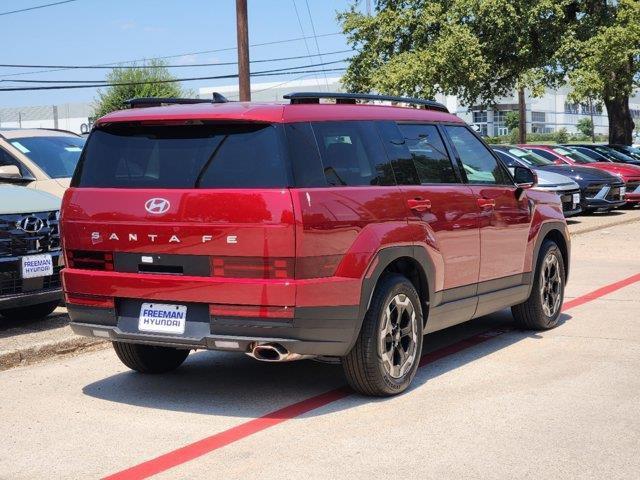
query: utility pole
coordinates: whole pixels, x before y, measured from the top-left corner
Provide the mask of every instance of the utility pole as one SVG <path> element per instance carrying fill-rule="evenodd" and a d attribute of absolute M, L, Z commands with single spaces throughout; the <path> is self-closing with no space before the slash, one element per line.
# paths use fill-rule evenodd
<path fill-rule="evenodd" d="M 519 144 L 526 144 L 526 110 L 525 89 L 521 86 L 518 91 L 519 122 Z"/>
<path fill-rule="evenodd" d="M 596 141 L 595 131 L 594 114 L 594 110 L 593 101 L 591 97 L 589 97 L 590 118 L 591 120 L 591 132 L 592 142 L 595 143 Z"/>
<path fill-rule="evenodd" d="M 239 86 L 239 101 L 251 101 L 250 78 L 249 51 L 248 30 L 247 0 L 236 0 L 237 39 L 238 64 Z"/>
<path fill-rule="evenodd" d="M 366 5 L 367 15 L 370 16 L 371 16 L 371 0 L 366 0 Z"/>

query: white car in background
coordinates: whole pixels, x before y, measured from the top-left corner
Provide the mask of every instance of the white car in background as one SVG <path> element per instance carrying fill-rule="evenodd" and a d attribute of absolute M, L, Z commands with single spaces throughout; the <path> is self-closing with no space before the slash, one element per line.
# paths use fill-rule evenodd
<path fill-rule="evenodd" d="M 86 139 L 69 131 L 47 129 L 0 129 L 0 183 L 12 183 L 48 192 L 61 198 L 68 187 Z"/>

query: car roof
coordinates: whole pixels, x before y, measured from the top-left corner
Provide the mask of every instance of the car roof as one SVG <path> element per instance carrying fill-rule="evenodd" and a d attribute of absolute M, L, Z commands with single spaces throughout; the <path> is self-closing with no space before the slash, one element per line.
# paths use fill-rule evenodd
<path fill-rule="evenodd" d="M 201 120 L 261 122 L 274 123 L 286 123 L 310 121 L 371 120 L 420 121 L 459 123 L 465 123 L 454 115 L 436 110 L 368 104 L 297 104 L 242 102 L 228 102 L 226 103 L 204 103 L 128 109 L 111 113 L 99 119 L 96 123 L 101 124 L 116 122 Z"/>
<path fill-rule="evenodd" d="M 78 137 L 78 135 L 72 132 L 63 130 L 42 128 L 24 129 L 17 128 L 19 129 L 0 129 L 0 138 L 3 137 L 6 139 L 14 139 L 32 137 L 51 137 L 55 136 L 64 137 Z"/>

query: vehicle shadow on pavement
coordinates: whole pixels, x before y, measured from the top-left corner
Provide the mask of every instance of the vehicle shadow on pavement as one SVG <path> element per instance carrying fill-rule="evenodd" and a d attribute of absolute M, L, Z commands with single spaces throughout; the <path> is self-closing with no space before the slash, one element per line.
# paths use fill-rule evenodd
<path fill-rule="evenodd" d="M 143 375 L 126 370 L 83 387 L 83 394 L 102 400 L 152 409 L 220 416 L 256 418 L 288 405 L 345 385 L 341 366 L 309 361 L 282 363 L 265 363 L 256 361 L 242 354 L 204 351 L 192 354 L 181 368 L 172 373 L 161 375 Z M 541 338 L 538 333 L 515 330 L 510 312 L 506 310 L 426 336 L 423 354 L 440 349 L 493 329 L 508 330 L 502 335 L 439 360 L 432 366 L 428 364 L 420 370 L 411 389 L 420 388 L 430 379 L 456 369 L 527 338 Z M 310 412 L 306 415 L 320 415 L 378 400 L 364 397 L 355 397 L 356 401 L 342 402 Z M 572 317 L 562 315 L 561 323 Z"/>
<path fill-rule="evenodd" d="M 44 318 L 34 319 L 10 319 L 0 316 L 0 339 L 18 335 L 44 331 L 66 327 L 69 323 L 69 318 L 65 310 L 57 310 L 56 312 Z"/>

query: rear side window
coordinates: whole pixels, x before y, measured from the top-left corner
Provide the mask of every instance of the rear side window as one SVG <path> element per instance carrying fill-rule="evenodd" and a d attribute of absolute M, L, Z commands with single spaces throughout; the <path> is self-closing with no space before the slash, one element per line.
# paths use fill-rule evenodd
<path fill-rule="evenodd" d="M 105 128 L 96 129 L 91 135 L 73 180 L 73 185 L 83 187 L 112 188 L 274 188 L 288 186 L 287 171 L 281 150 L 278 131 L 275 126 L 267 124 L 156 125 L 138 126 L 114 124 Z"/>
<path fill-rule="evenodd" d="M 454 183 L 459 183 L 441 137 L 436 126 L 432 125 L 404 124 L 399 124 L 398 126 L 404 138 L 406 144 L 412 156 L 419 178 L 421 184 Z"/>
<path fill-rule="evenodd" d="M 321 158 L 325 178 L 328 186 L 348 186 L 395 185 L 395 180 L 391 166 L 387 158 L 379 136 L 373 122 L 347 121 L 345 122 L 313 122 L 312 126 Z"/>

